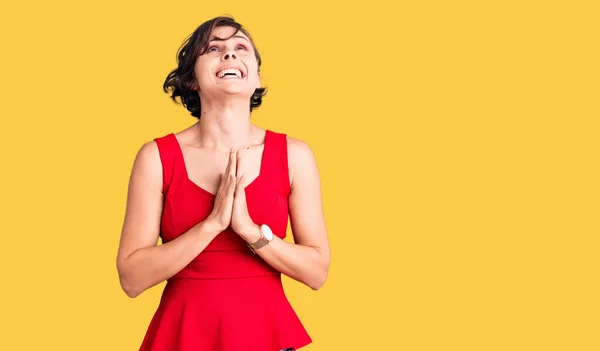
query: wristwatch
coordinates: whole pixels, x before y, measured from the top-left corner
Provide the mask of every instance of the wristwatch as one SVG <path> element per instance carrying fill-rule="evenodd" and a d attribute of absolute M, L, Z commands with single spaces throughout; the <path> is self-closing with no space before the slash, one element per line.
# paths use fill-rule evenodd
<path fill-rule="evenodd" d="M 255 250 L 257 250 L 267 245 L 273 240 L 274 236 L 272 231 L 268 225 L 264 224 L 258 226 L 260 234 L 260 237 L 256 242 L 252 243 L 248 243 L 249 248 L 253 251 L 252 252 L 256 254 Z"/>

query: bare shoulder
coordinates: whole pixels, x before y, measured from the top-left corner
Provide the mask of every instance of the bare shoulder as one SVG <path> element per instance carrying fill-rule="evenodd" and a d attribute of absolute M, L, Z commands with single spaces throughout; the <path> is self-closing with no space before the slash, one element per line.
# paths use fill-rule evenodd
<path fill-rule="evenodd" d="M 301 153 L 299 154 L 306 153 L 312 153 L 312 151 L 309 145 L 306 141 L 296 138 L 287 135 L 287 139 L 288 153 L 290 152 Z"/>
<path fill-rule="evenodd" d="M 160 161 L 160 158 L 158 146 L 157 142 L 154 140 L 150 140 L 145 142 L 140 146 L 138 151 L 136 157 L 137 158 L 143 159 L 148 161 L 149 160 Z"/>
<path fill-rule="evenodd" d="M 314 153 L 311 147 L 306 141 L 288 136 L 287 137 L 288 157 L 289 161 L 295 164 L 306 165 L 306 163 L 312 163 L 316 161 Z"/>
<path fill-rule="evenodd" d="M 316 159 L 313 149 L 310 146 L 306 141 L 293 137 L 287 136 L 288 167 L 289 167 L 292 187 L 297 183 L 298 175 L 302 173 L 306 175 L 312 174 L 313 178 L 318 177 L 318 173 Z"/>
<path fill-rule="evenodd" d="M 132 170 L 132 177 L 137 176 L 141 176 L 150 181 L 150 185 L 154 186 L 162 184 L 162 165 L 157 142 L 154 139 L 143 143 L 139 148 L 135 157 Z M 160 180 L 160 183 L 157 181 Z"/>

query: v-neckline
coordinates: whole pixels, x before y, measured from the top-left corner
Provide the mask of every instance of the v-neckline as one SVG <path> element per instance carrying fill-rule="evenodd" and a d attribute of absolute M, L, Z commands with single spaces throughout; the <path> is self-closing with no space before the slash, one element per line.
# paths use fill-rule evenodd
<path fill-rule="evenodd" d="M 217 195 L 207 190 L 190 179 L 189 175 L 188 170 L 181 146 L 175 134 L 171 133 L 176 145 L 178 150 L 179 156 L 182 166 L 184 180 L 200 191 L 211 197 L 215 197 Z M 263 149 L 261 157 L 261 162 L 258 175 L 245 187 L 246 190 L 255 184 L 260 179 L 264 172 L 266 156 L 265 155 L 267 151 L 267 146 L 269 141 L 269 137 L 270 131 L 266 129 L 263 145 Z"/>

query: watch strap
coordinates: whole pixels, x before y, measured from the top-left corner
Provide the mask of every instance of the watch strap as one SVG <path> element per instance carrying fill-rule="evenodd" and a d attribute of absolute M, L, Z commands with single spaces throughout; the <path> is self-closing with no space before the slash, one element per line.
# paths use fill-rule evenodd
<path fill-rule="evenodd" d="M 260 234 L 260 237 L 256 242 L 247 244 L 252 251 L 252 252 L 256 254 L 255 250 L 257 250 L 269 244 L 269 240 L 265 237 L 261 227 L 260 225 L 258 226 Z"/>

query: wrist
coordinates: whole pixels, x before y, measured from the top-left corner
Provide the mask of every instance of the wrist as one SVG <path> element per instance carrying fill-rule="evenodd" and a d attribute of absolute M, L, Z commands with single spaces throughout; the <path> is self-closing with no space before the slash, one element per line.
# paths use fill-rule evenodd
<path fill-rule="evenodd" d="M 272 231 L 268 225 L 264 224 L 256 226 L 258 231 L 258 238 L 254 239 L 247 240 L 247 244 L 250 249 L 256 254 L 256 250 L 258 250 L 267 245 L 274 239 L 274 235 Z"/>
<path fill-rule="evenodd" d="M 216 222 L 210 220 L 206 220 L 198 224 L 198 228 L 201 233 L 209 235 L 215 237 L 224 230 L 219 227 Z"/>
<path fill-rule="evenodd" d="M 251 226 L 246 230 L 245 229 L 241 235 L 244 240 L 248 243 L 253 243 L 259 240 L 261 237 L 260 229 L 258 225 L 255 224 Z"/>

